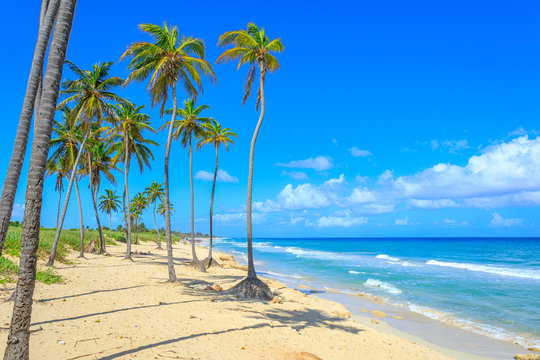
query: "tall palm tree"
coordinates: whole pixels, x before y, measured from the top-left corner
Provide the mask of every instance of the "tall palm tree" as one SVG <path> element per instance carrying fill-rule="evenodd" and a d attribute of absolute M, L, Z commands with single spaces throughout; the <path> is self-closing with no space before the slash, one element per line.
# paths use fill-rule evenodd
<path fill-rule="evenodd" d="M 195 106 L 195 100 L 191 99 L 184 102 L 184 108 L 178 109 L 177 114 L 180 118 L 179 120 L 175 120 L 173 126 L 173 139 L 176 140 L 181 139 L 181 142 L 184 148 L 188 147 L 190 162 L 190 171 L 191 203 L 191 231 L 192 253 L 192 265 L 202 271 L 205 271 L 205 267 L 198 259 L 195 248 L 194 229 L 194 199 L 193 176 L 192 166 L 193 162 L 193 150 L 192 145 L 193 137 L 198 139 L 202 136 L 205 125 L 210 122 L 210 119 L 205 117 L 200 117 L 201 112 L 209 108 L 209 106 L 205 105 Z M 166 122 L 160 129 L 164 129 L 170 122 Z M 167 113 L 172 112 L 172 109 L 168 109 Z"/>
<path fill-rule="evenodd" d="M 59 224 L 57 228 L 50 257 L 47 265 L 52 267 L 63 223 L 69 202 L 72 187 L 74 182 L 79 161 L 92 127 L 92 124 L 101 124 L 103 117 L 111 114 L 111 102 L 118 102 L 123 100 L 111 91 L 123 83 L 123 79 L 116 77 L 110 77 L 109 73 L 113 63 L 109 62 L 94 64 L 91 70 L 82 70 L 71 62 L 66 61 L 70 69 L 76 76 L 77 80 L 67 80 L 61 85 L 64 90 L 60 93 L 68 97 L 57 106 L 60 108 L 71 103 L 75 104 L 71 112 L 72 121 L 77 120 L 84 129 L 84 137 L 81 144 L 76 158 L 74 162 Z"/>
<path fill-rule="evenodd" d="M 239 59 L 238 68 L 243 64 L 251 65 L 248 72 L 244 88 L 245 92 L 242 104 L 246 102 L 251 93 L 252 85 L 258 69 L 259 75 L 259 84 L 256 105 L 257 111 L 260 103 L 261 109 L 259 119 L 252 138 L 250 150 L 247 197 L 247 227 L 248 277 L 231 290 L 242 296 L 271 299 L 272 295 L 268 286 L 258 279 L 254 266 L 252 244 L 252 188 L 254 153 L 256 141 L 265 113 L 264 85 L 266 73 L 278 71 L 279 67 L 279 62 L 272 52 L 281 52 L 285 49 L 280 38 L 270 40 L 266 34 L 265 29 L 257 27 L 254 23 L 249 23 L 246 30 L 237 30 L 224 33 L 219 38 L 218 45 L 223 47 L 232 45 L 232 47 L 224 51 L 216 61 L 222 63 Z"/>
<path fill-rule="evenodd" d="M 100 196 L 99 209 L 109 215 L 110 225 L 109 227 L 111 240 L 113 239 L 112 234 L 112 212 L 119 212 L 120 202 L 119 200 L 120 196 L 116 195 L 116 191 L 110 189 L 106 189 L 105 194 Z"/>
<path fill-rule="evenodd" d="M 81 198 L 79 189 L 78 184 L 80 177 L 81 176 L 76 176 L 75 181 L 74 179 L 74 184 L 76 191 L 77 198 L 79 211 L 80 233 L 80 252 L 79 256 L 80 258 L 84 258 L 84 233 L 85 233 L 83 220 L 83 216 Z"/>
<path fill-rule="evenodd" d="M 97 203 L 97 196 L 101 182 L 101 176 L 103 175 L 111 184 L 116 185 L 116 182 L 111 170 L 115 169 L 118 170 L 113 161 L 111 155 L 112 152 L 111 145 L 102 139 L 100 135 L 96 135 L 98 136 L 92 140 L 86 150 L 87 164 L 82 170 L 88 174 L 90 180 L 89 182 L 96 219 L 97 224 L 100 237 L 100 254 L 106 252 L 105 243 L 99 217 Z M 100 134 L 99 130 L 92 134 Z"/>
<path fill-rule="evenodd" d="M 136 226 L 137 233 L 136 238 L 136 242 L 134 243 L 138 244 L 139 225 L 139 221 L 141 218 L 143 210 L 147 208 L 148 204 L 148 200 L 144 193 L 138 192 L 140 193 L 137 193 L 132 202 L 133 207 L 135 211 L 134 216 L 134 218 Z"/>
<path fill-rule="evenodd" d="M 205 60 L 205 46 L 201 39 L 186 37 L 180 38 L 177 26 L 168 26 L 165 22 L 162 26 L 151 24 L 142 24 L 138 27 L 153 38 L 153 42 L 136 42 L 130 45 L 120 58 L 132 57 L 128 67 L 131 71 L 126 81 L 126 85 L 133 81 L 143 81 L 150 76 L 150 81 L 147 88 L 150 94 L 152 107 L 161 102 L 161 117 L 168 99 L 169 89 L 172 95 L 173 105 L 171 123 L 169 129 L 164 162 L 165 208 L 165 217 L 167 248 L 169 282 L 177 281 L 173 263 L 169 205 L 170 200 L 169 191 L 169 176 L 168 167 L 173 128 L 177 110 L 176 86 L 180 83 L 189 97 L 195 98 L 202 89 L 201 75 L 207 76 L 210 80 L 215 82 L 215 75 L 209 62 Z"/>
<path fill-rule="evenodd" d="M 156 211 L 157 201 L 164 202 L 164 193 L 163 184 L 159 184 L 154 180 L 153 183 L 145 189 L 145 194 L 149 204 L 153 204 L 153 217 L 155 228 L 157 232 L 158 236 L 158 248 L 161 249 L 161 235 L 158 228 L 156 220 Z"/>
<path fill-rule="evenodd" d="M 63 170 L 63 176 L 67 177 L 69 172 L 73 165 L 79 150 L 79 145 L 83 139 L 82 129 L 74 119 L 71 113 L 71 109 L 67 106 L 64 106 L 57 111 L 61 114 L 61 121 L 55 121 L 53 127 L 53 133 L 56 137 L 51 140 L 51 148 L 53 151 L 48 162 L 58 164 Z M 77 179 L 75 179 L 75 183 L 79 208 L 80 232 L 81 244 L 84 244 L 84 229 L 82 211 L 82 206 L 80 200 L 80 196 L 78 193 Z M 59 215 L 57 215 L 57 228 L 59 223 Z M 81 252 L 81 258 L 85 255 Z M 60 204 L 58 210 L 60 212 Z"/>
<path fill-rule="evenodd" d="M 215 187 L 218 170 L 218 152 L 220 145 L 224 145 L 227 151 L 229 150 L 229 143 L 234 145 L 233 137 L 238 138 L 238 136 L 228 128 L 224 128 L 215 120 L 211 118 L 209 123 L 206 124 L 203 130 L 201 138 L 197 145 L 198 149 L 206 145 L 210 145 L 214 146 L 216 155 L 216 162 L 211 195 L 210 214 L 209 251 L 209 255 L 203 262 L 208 269 L 216 261 L 212 259 L 213 236 L 213 208 Z"/>
<path fill-rule="evenodd" d="M 56 162 L 52 159 L 49 159 L 47 166 L 47 171 L 46 176 L 56 175 L 55 184 L 54 191 L 58 191 L 59 195 L 58 200 L 57 211 L 56 224 L 58 224 L 60 211 L 61 202 L 61 198 L 63 187 L 63 180 L 65 176 L 65 170 L 62 166 L 62 162 Z"/>
<path fill-rule="evenodd" d="M 115 163 L 121 160 L 124 160 L 124 183 L 123 206 L 124 219 L 126 232 L 126 258 L 131 260 L 131 236 L 130 207 L 125 203 L 129 201 L 129 195 L 128 178 L 131 160 L 134 155 L 142 174 L 144 166 L 150 167 L 149 158 L 153 160 L 153 156 L 147 145 L 157 145 L 157 143 L 144 137 L 144 131 L 149 131 L 155 133 L 155 131 L 150 125 L 150 116 L 141 112 L 145 105 L 137 106 L 128 101 L 124 101 L 112 107 L 114 113 L 106 120 L 112 124 L 110 127 L 105 128 L 106 134 L 110 136 L 114 142 L 112 146 L 116 153 L 113 159 Z"/>
<path fill-rule="evenodd" d="M 159 215 L 164 216 L 165 216 L 165 204 L 166 203 L 162 202 L 158 205 L 157 210 Z M 174 203 L 169 203 L 169 212 L 174 212 L 175 210 L 173 204 Z"/>
<path fill-rule="evenodd" d="M 53 26 L 56 18 L 60 2 L 60 0 L 51 0 L 47 1 L 43 0 L 42 3 L 37 42 L 35 46 L 32 62 L 25 95 L 19 121 L 12 154 L 7 173 L 4 182 L 0 199 L 0 254 L 1 256 L 8 229 L 21 171 L 25 156 L 34 108 L 39 108 L 38 104 L 42 97 L 37 95 L 40 85 L 42 76 L 44 60 Z M 37 118 L 38 112 L 36 111 L 34 122 Z"/>
<path fill-rule="evenodd" d="M 27 189 L 25 197 L 25 210 L 21 240 L 21 246 L 18 277 L 11 321 L 4 356 L 4 360 L 29 359 L 29 342 L 32 307 L 36 272 L 36 254 L 39 244 L 40 222 L 43 188 L 43 178 L 45 173 L 56 106 L 65 57 L 75 10 L 76 0 L 62 0 L 60 6 L 48 57 L 40 106 L 39 122 L 34 136 L 27 180 Z"/>

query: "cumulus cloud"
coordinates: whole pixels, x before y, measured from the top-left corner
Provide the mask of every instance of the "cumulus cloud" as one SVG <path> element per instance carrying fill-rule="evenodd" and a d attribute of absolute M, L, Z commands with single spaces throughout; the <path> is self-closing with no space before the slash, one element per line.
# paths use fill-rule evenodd
<path fill-rule="evenodd" d="M 326 207 L 330 205 L 330 203 L 326 195 L 318 188 L 309 183 L 305 183 L 294 187 L 290 184 L 286 185 L 284 189 L 277 196 L 279 202 L 282 208 L 291 210 L 300 209 L 316 209 Z"/>
<path fill-rule="evenodd" d="M 456 207 L 459 205 L 451 199 L 438 199 L 434 200 L 424 199 L 409 199 L 408 202 L 409 207 L 415 208 L 426 209 L 434 209 L 447 208 Z"/>
<path fill-rule="evenodd" d="M 218 169 L 216 180 L 218 182 L 234 183 L 238 183 L 239 179 L 229 174 L 224 170 Z M 209 172 L 202 170 L 201 170 L 196 173 L 195 178 L 196 179 L 206 181 L 213 181 L 214 173 Z"/>
<path fill-rule="evenodd" d="M 519 136 L 523 136 L 527 134 L 527 131 L 521 126 L 517 128 L 509 133 L 508 136 L 511 137 Z"/>
<path fill-rule="evenodd" d="M 241 213 L 232 213 L 214 214 L 214 221 L 219 223 L 232 225 L 236 225 L 240 223 L 245 223 L 247 216 L 245 212 Z M 258 224 L 264 222 L 265 218 L 264 214 L 253 212 L 252 215 L 252 222 Z"/>
<path fill-rule="evenodd" d="M 308 175 L 304 172 L 300 172 L 292 171 L 290 172 L 283 170 L 281 174 L 283 176 L 288 176 L 293 179 L 296 180 L 307 180 L 309 179 Z"/>
<path fill-rule="evenodd" d="M 409 225 L 409 221 L 408 217 L 407 217 L 400 219 L 396 219 L 395 221 L 395 225 L 402 226 L 404 226 Z"/>
<path fill-rule="evenodd" d="M 295 168 L 312 169 L 318 171 L 325 171 L 331 169 L 333 166 L 333 159 L 329 157 L 325 156 L 318 156 L 314 158 L 310 158 L 303 160 L 295 160 L 288 163 L 277 163 L 276 166 L 279 166 L 291 168 Z"/>
<path fill-rule="evenodd" d="M 344 211 L 342 215 L 334 216 L 324 216 L 320 217 L 317 221 L 317 226 L 322 227 L 349 227 L 354 226 L 363 225 L 368 223 L 368 219 L 365 217 L 356 217 L 352 216 L 350 211 Z"/>
<path fill-rule="evenodd" d="M 516 218 L 503 218 L 500 214 L 496 213 L 494 213 L 491 221 L 490 224 L 491 227 L 505 227 L 518 226 L 522 226 L 522 219 Z"/>
<path fill-rule="evenodd" d="M 372 155 L 371 151 L 367 150 L 362 150 L 356 147 L 356 146 L 349 149 L 350 152 L 353 157 L 367 157 Z"/>

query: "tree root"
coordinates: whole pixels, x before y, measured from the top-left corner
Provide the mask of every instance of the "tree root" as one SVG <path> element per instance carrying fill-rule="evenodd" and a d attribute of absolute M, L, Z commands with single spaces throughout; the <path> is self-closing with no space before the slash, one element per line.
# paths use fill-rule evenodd
<path fill-rule="evenodd" d="M 194 267 L 196 269 L 202 272 L 206 272 L 206 269 L 203 263 L 204 262 L 202 262 L 198 260 L 193 260 L 188 263 L 188 266 Z"/>
<path fill-rule="evenodd" d="M 273 299 L 272 293 L 269 287 L 257 277 L 247 277 L 239 283 L 230 289 L 225 292 L 226 293 L 235 296 L 252 299 L 259 299 L 268 301 Z"/>
<path fill-rule="evenodd" d="M 216 266 L 220 268 L 224 268 L 223 267 L 216 259 L 208 257 L 201 261 L 205 267 L 207 269 L 213 266 L 215 267 Z"/>

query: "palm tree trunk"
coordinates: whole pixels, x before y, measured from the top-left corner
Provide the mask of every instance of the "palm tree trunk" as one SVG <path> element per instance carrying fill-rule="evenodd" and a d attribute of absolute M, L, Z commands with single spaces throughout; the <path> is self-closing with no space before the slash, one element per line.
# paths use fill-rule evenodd
<path fill-rule="evenodd" d="M 126 230 L 127 234 L 126 243 L 126 259 L 132 259 L 131 256 L 131 220 L 130 203 L 128 183 L 128 178 L 130 163 L 129 145 L 128 134 L 124 134 L 125 167 L 125 177 L 124 190 L 125 188 L 124 207 L 126 213 L 127 211 L 126 218 Z"/>
<path fill-rule="evenodd" d="M 42 76 L 43 64 L 48 44 L 59 6 L 60 0 L 51 0 L 47 4 L 47 0 L 43 0 L 42 7 L 42 14 L 45 6 L 47 10 L 43 19 L 40 23 L 38 35 L 33 57 L 25 95 L 19 121 L 13 150 L 7 173 L 3 185 L 0 202 L 0 254 L 1 256 L 10 221 L 15 197 L 27 146 L 32 117 L 34 110 L 37 91 Z"/>
<path fill-rule="evenodd" d="M 81 246 L 80 253 L 79 257 L 84 258 L 84 231 L 83 216 L 81 200 L 80 195 L 77 177 L 75 180 L 75 187 L 77 196 L 79 212 L 80 228 L 80 238 Z"/>
<path fill-rule="evenodd" d="M 265 71 L 263 65 L 259 64 L 260 68 L 260 81 L 259 90 L 261 105 L 261 109 L 260 116 L 253 135 L 250 148 L 249 169 L 248 177 L 247 200 L 247 209 L 246 213 L 247 227 L 247 239 L 248 261 L 248 278 L 255 278 L 257 277 L 254 265 L 252 242 L 252 188 L 253 176 L 254 156 L 255 146 L 258 134 L 264 118 L 265 112 L 264 85 Z"/>
<path fill-rule="evenodd" d="M 59 188 L 58 191 L 59 191 L 59 195 L 57 209 L 57 217 L 56 226 L 58 226 L 60 210 L 61 202 L 61 188 Z"/>
<path fill-rule="evenodd" d="M 192 137 L 190 134 L 189 143 L 190 166 L 190 178 L 191 200 L 191 235 L 192 249 L 192 253 L 193 261 L 194 265 L 198 265 L 199 261 L 196 252 L 194 234 L 194 196 L 193 177 L 192 166 L 193 160 L 192 141 Z M 202 269 L 205 268 L 201 265 Z"/>
<path fill-rule="evenodd" d="M 100 223 L 99 214 L 97 206 L 97 193 L 98 191 L 97 186 L 95 186 L 91 184 L 91 192 L 96 219 L 99 234 L 100 238 L 100 249 L 99 254 L 103 254 L 105 251 L 105 243 L 102 228 Z M 90 175 L 92 173 L 91 169 L 90 171 Z"/>
<path fill-rule="evenodd" d="M 76 175 L 77 168 L 79 164 L 80 158 L 84 150 L 84 147 L 88 138 L 90 130 L 90 126 L 89 125 L 82 142 L 79 148 L 77 156 L 71 172 L 69 184 L 67 189 L 62 212 L 59 223 L 57 227 L 56 232 L 47 266 L 53 266 L 55 258 L 58 243 L 64 220 L 66 215 L 71 193 L 73 185 Z"/>
<path fill-rule="evenodd" d="M 136 238 L 135 244 L 138 245 L 138 236 L 139 232 L 138 221 L 138 217 L 135 222 Z"/>
<path fill-rule="evenodd" d="M 36 272 L 36 253 L 39 245 L 40 219 L 42 205 L 43 183 L 51 137 L 53 121 L 55 113 L 63 67 L 76 4 L 76 0 L 62 0 L 60 7 L 49 54 L 46 73 L 44 79 L 44 90 L 40 106 L 40 121 L 33 142 L 27 181 L 27 189 L 25 198 L 25 213 L 22 232 L 19 272 L 9 333 L 4 355 L 4 360 L 10 360 L 29 359 L 29 328 L 31 321 L 32 306 Z"/>
<path fill-rule="evenodd" d="M 158 228 L 155 213 L 156 212 L 157 198 L 154 202 L 153 216 L 156 232 L 157 230 L 158 238 L 158 249 L 162 249 L 161 242 L 161 237 L 160 232 Z"/>
<path fill-rule="evenodd" d="M 113 240 L 112 231 L 112 212 L 109 212 L 110 226 L 109 228 L 110 232 L 110 236 L 111 240 Z"/>
<path fill-rule="evenodd" d="M 172 90 L 173 102 L 173 106 L 171 122 L 169 128 L 164 164 L 164 175 L 165 197 L 165 221 L 166 233 L 167 251 L 168 267 L 169 281 L 174 282 L 177 280 L 175 272 L 173 260 L 171 230 L 170 213 L 169 205 L 170 207 L 169 190 L 169 173 L 168 169 L 169 165 L 169 158 L 172 139 L 172 135 L 177 109 L 176 86 L 173 82 L 171 92 Z"/>
<path fill-rule="evenodd" d="M 218 147 L 217 145 L 215 146 L 216 152 L 216 163 L 213 181 L 212 191 L 211 194 L 210 217 L 209 224 L 210 224 L 209 243 L 209 249 L 208 262 L 207 266 L 210 267 L 212 263 L 213 259 L 212 257 L 213 241 L 213 209 L 214 197 L 215 187 L 218 169 Z"/>

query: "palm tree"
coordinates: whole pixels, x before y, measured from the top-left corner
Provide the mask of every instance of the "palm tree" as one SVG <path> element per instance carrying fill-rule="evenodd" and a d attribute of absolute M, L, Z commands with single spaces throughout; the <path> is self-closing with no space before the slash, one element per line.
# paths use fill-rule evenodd
<path fill-rule="evenodd" d="M 90 146 L 87 147 L 86 152 L 87 162 L 86 167 L 83 167 L 82 171 L 88 174 L 90 179 L 89 183 L 98 229 L 100 236 L 100 254 L 106 252 L 104 239 L 98 212 L 97 201 L 97 196 L 101 182 L 101 176 L 103 175 L 111 184 L 116 185 L 115 179 L 111 172 L 114 169 L 118 169 L 114 164 L 111 156 L 112 150 L 110 145 L 106 141 L 101 139 L 99 130 L 91 133 L 97 138 L 92 139 L 93 141 L 89 142 Z"/>
<path fill-rule="evenodd" d="M 134 212 L 134 218 L 136 226 L 135 226 L 137 231 L 136 242 L 134 242 L 138 245 L 139 223 L 139 221 L 141 218 L 143 210 L 148 206 L 148 200 L 145 195 L 144 193 L 137 193 L 132 202 L 133 207 L 135 211 Z"/>
<path fill-rule="evenodd" d="M 82 143 L 83 136 L 81 127 L 74 121 L 71 110 L 68 106 L 64 106 L 57 111 L 61 113 L 61 121 L 54 121 L 53 133 L 56 137 L 51 140 L 51 149 L 53 150 L 49 162 L 58 164 L 63 170 L 63 176 L 66 177 L 72 167 L 79 150 L 79 144 Z M 79 208 L 80 232 L 81 243 L 84 247 L 84 227 L 83 222 L 82 207 L 78 190 L 77 177 L 74 181 L 77 192 L 77 196 Z M 79 257 L 84 257 L 83 249 Z M 57 214 L 57 228 L 59 221 L 59 217 Z M 60 204 L 58 210 L 60 210 Z"/>
<path fill-rule="evenodd" d="M 201 137 L 203 133 L 204 127 L 211 120 L 208 118 L 199 116 L 201 112 L 209 108 L 209 106 L 205 105 L 195 106 L 195 100 L 191 99 L 184 102 L 184 108 L 178 109 L 177 114 L 180 118 L 180 120 L 175 120 L 173 127 L 173 139 L 176 140 L 180 138 L 183 146 L 189 148 L 190 166 L 191 205 L 191 231 L 192 253 L 193 258 L 191 264 L 202 271 L 205 271 L 205 267 L 198 259 L 195 248 L 194 229 L 194 199 L 193 176 L 192 168 L 193 160 L 192 140 L 194 135 L 196 139 Z M 160 129 L 160 130 L 171 124 L 167 122 Z M 172 109 L 168 109 L 167 113 L 172 112 Z"/>
<path fill-rule="evenodd" d="M 54 117 L 64 62 L 72 24 L 76 0 L 63 0 L 59 7 L 57 19 L 48 58 L 40 106 L 39 122 L 34 136 L 27 180 L 27 189 L 25 197 L 25 210 L 21 240 L 21 247 L 18 277 L 12 315 L 6 348 L 4 354 L 4 360 L 29 359 L 29 342 L 32 307 L 36 272 L 36 254 L 39 244 L 40 222 L 43 188 L 43 178 L 45 173 Z"/>
<path fill-rule="evenodd" d="M 158 236 L 158 248 L 161 249 L 161 235 L 158 228 L 156 220 L 156 212 L 157 200 L 160 200 L 160 202 L 164 202 L 164 193 L 163 184 L 158 184 L 155 180 L 151 185 L 146 188 L 145 193 L 149 204 L 154 204 L 153 211 L 153 216 L 155 228 L 157 232 Z"/>
<path fill-rule="evenodd" d="M 110 102 L 123 100 L 111 91 L 123 83 L 123 79 L 116 77 L 109 77 L 109 73 L 113 63 L 109 62 L 94 64 L 91 70 L 82 70 L 71 62 L 66 61 L 72 72 L 77 76 L 77 80 L 66 80 L 62 85 L 64 90 L 60 93 L 68 97 L 57 106 L 60 108 L 70 103 L 76 103 L 71 112 L 72 121 L 78 120 L 80 124 L 84 129 L 84 137 L 81 144 L 76 158 L 74 162 L 59 224 L 57 228 L 50 257 L 47 265 L 51 267 L 54 263 L 54 258 L 63 223 L 69 202 L 71 191 L 75 177 L 80 158 L 91 130 L 92 123 L 100 125 L 103 117 L 111 114 Z"/>
<path fill-rule="evenodd" d="M 264 84 L 266 72 L 276 72 L 279 68 L 279 62 L 271 52 L 282 52 L 284 48 L 280 38 L 270 40 L 266 34 L 264 28 L 259 28 L 253 23 L 249 23 L 246 30 L 229 31 L 221 35 L 218 42 L 218 46 L 224 46 L 232 45 L 232 47 L 224 51 L 217 60 L 218 64 L 239 59 L 238 68 L 245 63 L 251 65 L 248 72 L 244 88 L 245 92 L 242 104 L 246 102 L 251 93 L 252 85 L 258 68 L 259 74 L 259 82 L 258 95 L 256 103 L 256 109 L 261 106 L 260 116 L 251 141 L 247 193 L 247 237 L 248 259 L 248 277 L 233 288 L 232 292 L 242 296 L 271 299 L 272 295 L 268 286 L 258 279 L 254 266 L 252 244 L 252 189 L 254 154 L 256 140 L 265 114 Z"/>
<path fill-rule="evenodd" d="M 119 212 L 120 202 L 119 200 L 120 196 L 116 195 L 116 191 L 111 190 L 106 188 L 105 194 L 100 196 L 100 200 L 99 209 L 109 215 L 110 225 L 109 227 L 111 240 L 113 239 L 112 234 L 112 212 Z"/>
<path fill-rule="evenodd" d="M 162 202 L 158 205 L 157 210 L 159 215 L 164 216 L 165 216 L 165 204 L 166 203 Z M 174 212 L 175 210 L 173 204 L 174 203 L 169 203 L 169 212 Z"/>
<path fill-rule="evenodd" d="M 210 213 L 209 252 L 208 257 L 203 262 L 208 269 L 215 261 L 212 257 L 213 237 L 213 212 L 214 194 L 218 168 L 218 150 L 220 145 L 224 145 L 227 151 L 229 150 L 228 144 L 230 143 L 234 145 L 233 137 L 238 138 L 238 136 L 228 128 L 224 128 L 215 120 L 211 118 L 209 123 L 204 127 L 201 139 L 197 145 L 198 150 L 205 145 L 210 145 L 214 146 L 216 154 L 216 162 L 211 195 Z"/>
<path fill-rule="evenodd" d="M 155 133 L 155 131 L 150 125 L 150 116 L 141 112 L 145 105 L 137 106 L 128 101 L 124 101 L 113 107 L 113 115 L 106 119 L 113 125 L 105 129 L 107 135 L 110 135 L 115 142 L 111 147 L 117 152 L 113 159 L 115 163 L 124 159 L 124 183 L 123 206 L 124 217 L 126 233 L 126 258 L 131 260 L 131 237 L 130 208 L 126 204 L 126 198 L 129 202 L 129 195 L 128 178 L 131 159 L 134 155 L 138 163 L 141 173 L 145 166 L 150 167 L 149 158 L 153 160 L 153 156 L 147 145 L 158 145 L 154 141 L 144 138 L 143 134 L 146 129 Z"/>
<path fill-rule="evenodd" d="M 21 171 L 25 156 L 34 108 L 38 108 L 37 104 L 41 101 L 41 96 L 37 96 L 41 81 L 43 69 L 44 60 L 53 26 L 55 21 L 59 6 L 61 0 L 51 0 L 49 1 L 42 1 L 41 14 L 39 24 L 38 38 L 36 43 L 26 90 L 11 158 L 6 176 L 4 182 L 0 199 L 0 254 L 1 256 L 8 229 Z M 38 111 L 36 111 L 34 121 L 36 125 Z"/>
<path fill-rule="evenodd" d="M 162 26 L 151 24 L 141 24 L 139 28 L 151 36 L 155 42 L 136 42 L 130 45 L 120 58 L 130 57 L 132 58 L 128 67 L 131 71 L 126 81 L 125 85 L 133 81 L 143 81 L 150 75 L 150 81 L 147 88 L 150 94 L 152 106 L 161 102 L 161 117 L 164 111 L 170 89 L 173 101 L 173 106 L 171 122 L 169 129 L 164 162 L 165 208 L 165 217 L 167 248 L 169 282 L 177 281 L 173 263 L 170 216 L 169 207 L 170 200 L 169 191 L 169 178 L 168 167 L 173 128 L 177 111 L 177 105 L 176 88 L 179 83 L 190 97 L 195 98 L 202 89 L 201 74 L 207 76 L 211 81 L 215 81 L 215 75 L 211 66 L 204 58 L 205 54 L 205 46 L 201 39 L 186 37 L 180 38 L 177 26 L 168 26 L 165 22 Z"/>
<path fill-rule="evenodd" d="M 57 212 L 56 224 L 58 225 L 60 210 L 61 202 L 61 198 L 63 187 L 63 180 L 65 176 L 65 170 L 62 166 L 62 163 L 53 161 L 53 159 L 49 159 L 47 166 L 47 171 L 46 175 L 52 175 L 56 174 L 55 185 L 54 189 L 59 193 Z"/>

